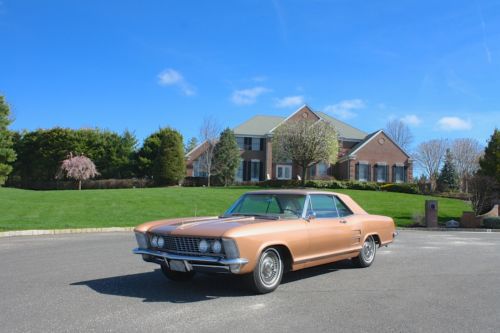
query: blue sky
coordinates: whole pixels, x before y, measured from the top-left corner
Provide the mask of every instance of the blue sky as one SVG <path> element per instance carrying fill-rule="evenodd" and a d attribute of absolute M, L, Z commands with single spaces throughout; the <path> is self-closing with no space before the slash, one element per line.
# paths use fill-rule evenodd
<path fill-rule="evenodd" d="M 388 119 L 401 118 L 411 127 L 416 143 L 433 138 L 474 137 L 484 144 L 500 121 L 500 1 L 212 1 L 51 1 L 0 0 L 0 93 L 5 95 L 15 116 L 14 129 L 29 129 L 54 127 L 99 127 L 119 131 L 130 129 L 141 139 L 160 127 L 173 126 L 187 138 L 197 135 L 203 117 L 212 116 L 222 125 L 233 127 L 256 114 L 288 115 L 304 102 L 368 132 L 383 128 Z"/>

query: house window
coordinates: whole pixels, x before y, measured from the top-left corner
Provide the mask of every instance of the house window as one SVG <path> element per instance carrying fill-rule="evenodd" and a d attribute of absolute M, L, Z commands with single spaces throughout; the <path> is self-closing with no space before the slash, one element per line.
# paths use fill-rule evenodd
<path fill-rule="evenodd" d="M 243 137 L 236 137 L 236 139 L 238 146 L 240 150 L 244 150 L 245 146 L 245 138 Z"/>
<path fill-rule="evenodd" d="M 357 165 L 357 180 L 364 182 L 369 181 L 370 179 L 370 166 L 368 163 L 364 162 L 359 162 Z"/>
<path fill-rule="evenodd" d="M 193 176 L 196 177 L 207 177 L 207 174 L 204 167 L 201 162 L 200 159 L 198 159 L 193 162 Z"/>
<path fill-rule="evenodd" d="M 243 159 L 240 159 L 239 165 L 237 171 L 236 170 L 235 180 L 238 182 L 242 182 L 243 180 L 243 163 L 244 163 Z"/>
<path fill-rule="evenodd" d="M 386 164 L 378 163 L 377 162 L 376 169 L 376 181 L 379 182 L 387 182 L 387 178 L 388 168 Z"/>
<path fill-rule="evenodd" d="M 260 151 L 261 149 L 261 139 L 259 138 L 250 138 L 252 139 L 251 150 L 256 151 Z"/>
<path fill-rule="evenodd" d="M 276 171 L 277 179 L 291 179 L 292 175 L 292 166 L 290 165 L 277 165 L 276 167 Z"/>
<path fill-rule="evenodd" d="M 319 176 L 327 176 L 328 174 L 328 169 L 329 165 L 326 163 L 322 162 L 316 165 L 316 175 Z"/>
<path fill-rule="evenodd" d="M 252 159 L 251 162 L 251 181 L 259 181 L 260 179 L 260 164 L 261 166 L 260 160 L 256 160 Z"/>
<path fill-rule="evenodd" d="M 394 165 L 393 170 L 393 182 L 396 183 L 401 183 L 405 182 L 405 169 L 404 165 Z"/>

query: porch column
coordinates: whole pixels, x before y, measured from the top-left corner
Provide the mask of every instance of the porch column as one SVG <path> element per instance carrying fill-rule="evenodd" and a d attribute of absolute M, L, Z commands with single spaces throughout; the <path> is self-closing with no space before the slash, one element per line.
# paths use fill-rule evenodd
<path fill-rule="evenodd" d="M 267 137 L 266 140 L 266 156 L 265 171 L 265 175 L 264 179 L 267 179 L 268 175 L 270 179 L 273 178 L 272 165 L 272 142 L 271 137 Z"/>

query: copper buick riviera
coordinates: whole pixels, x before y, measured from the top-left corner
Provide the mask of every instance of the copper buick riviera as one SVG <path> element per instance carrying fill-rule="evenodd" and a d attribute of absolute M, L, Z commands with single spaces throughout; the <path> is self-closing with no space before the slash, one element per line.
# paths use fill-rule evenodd
<path fill-rule="evenodd" d="M 347 195 L 337 193 L 302 190 L 267 190 L 250 192 L 243 195 L 221 216 L 171 219 L 145 223 L 134 229 L 138 246 L 133 252 L 142 255 L 143 260 L 161 265 L 162 271 L 167 278 L 177 281 L 185 281 L 191 279 L 196 272 L 207 272 L 239 274 L 245 274 L 252 288 L 258 293 L 267 293 L 273 291 L 279 286 L 284 272 L 350 259 L 359 267 L 368 267 L 374 262 L 377 247 L 385 246 L 392 242 L 396 234 L 394 222 L 388 217 L 369 214 Z"/>

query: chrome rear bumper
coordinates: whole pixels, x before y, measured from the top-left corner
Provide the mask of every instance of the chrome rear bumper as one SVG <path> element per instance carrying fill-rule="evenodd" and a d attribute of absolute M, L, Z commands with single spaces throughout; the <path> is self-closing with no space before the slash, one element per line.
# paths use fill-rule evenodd
<path fill-rule="evenodd" d="M 237 273 L 240 271 L 242 265 L 248 263 L 248 260 L 244 258 L 226 259 L 226 258 L 203 256 L 194 256 L 175 254 L 166 252 L 140 248 L 133 249 L 133 253 L 143 255 L 143 260 L 160 264 L 165 263 L 168 265 L 168 260 L 176 260 L 184 262 L 188 270 L 194 270 L 220 272 L 222 271 Z"/>

